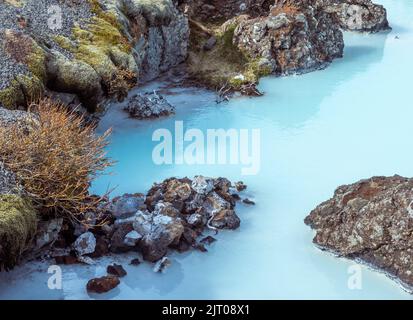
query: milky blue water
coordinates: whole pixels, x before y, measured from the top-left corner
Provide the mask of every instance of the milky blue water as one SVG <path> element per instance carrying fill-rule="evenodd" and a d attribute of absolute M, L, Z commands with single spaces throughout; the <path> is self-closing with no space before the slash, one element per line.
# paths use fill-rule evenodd
<path fill-rule="evenodd" d="M 179 89 L 167 97 L 177 108 L 176 116 L 156 121 L 138 121 L 129 119 L 121 110 L 121 105 L 114 106 L 102 121 L 100 131 L 110 127 L 114 129 L 109 155 L 119 162 L 113 169 L 113 175 L 100 178 L 92 187 L 92 192 L 101 193 L 116 186 L 114 195 L 130 192 L 146 192 L 152 183 L 173 176 L 225 176 L 234 181 L 243 180 L 249 187 L 248 196 L 256 200 L 256 207 L 237 209 L 243 223 L 238 231 L 220 233 L 208 253 L 193 252 L 181 255 L 172 254 L 173 264 L 165 275 L 154 274 L 148 264 L 137 267 L 125 266 L 129 274 L 117 289 L 107 295 L 89 296 L 85 290 L 85 284 L 91 277 L 105 274 L 104 263 L 96 267 L 67 266 L 63 270 L 63 291 L 47 290 L 47 266 L 41 264 L 18 269 L 1 281 L 7 285 L 0 285 L 0 298 L 29 297 L 33 298 L 168 299 L 408 299 L 412 297 L 384 275 L 362 267 L 362 289 L 351 290 L 348 285 L 349 269 L 354 263 L 320 251 L 312 245 L 313 232 L 302 222 L 308 213 L 320 203 L 331 197 L 337 186 L 377 175 L 394 175 L 413 176 L 413 150 L 412 133 L 413 105 L 412 101 L 413 49 L 413 0 L 381 0 L 387 8 L 393 32 L 373 35 L 345 34 L 346 47 L 344 59 L 338 60 L 325 70 L 304 75 L 282 78 L 266 78 L 261 81 L 260 89 L 266 93 L 264 97 L 234 99 L 230 103 L 217 105 L 213 93 L 197 89 Z M 152 160 L 152 150 L 156 144 L 151 138 L 153 131 L 159 128 L 173 129 L 175 120 L 183 120 L 185 128 L 212 129 L 261 129 L 261 170 L 257 176 L 240 176 L 241 165 L 187 166 L 178 165 L 156 166 Z M 126 256 L 115 258 L 125 263 L 130 259 Z M 33 283 L 37 283 L 37 294 L 32 293 Z M 144 89 L 153 89 L 161 84 L 155 83 Z"/>

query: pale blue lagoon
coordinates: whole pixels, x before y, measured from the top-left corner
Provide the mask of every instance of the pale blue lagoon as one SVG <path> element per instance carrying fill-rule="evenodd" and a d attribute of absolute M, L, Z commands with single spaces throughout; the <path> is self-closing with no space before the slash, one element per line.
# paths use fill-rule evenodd
<path fill-rule="evenodd" d="M 216 104 L 214 93 L 194 88 L 175 89 L 166 98 L 178 108 L 175 116 L 157 121 L 140 121 L 129 119 L 121 109 L 123 104 L 113 106 L 101 123 L 99 131 L 114 127 L 108 154 L 118 162 L 111 171 L 113 175 L 101 177 L 92 187 L 93 192 L 101 194 L 114 187 L 114 195 L 147 191 L 153 183 L 172 176 L 189 177 L 199 174 L 216 177 L 224 176 L 234 181 L 243 180 L 248 186 L 248 196 L 258 204 L 253 207 L 239 206 L 238 211 L 242 221 L 241 228 L 236 231 L 221 232 L 207 253 L 172 254 L 173 266 L 163 275 L 152 273 L 150 265 L 127 266 L 130 256 L 115 258 L 124 263 L 129 274 L 113 292 L 98 297 L 86 293 L 85 284 L 92 276 L 105 274 L 105 263 L 91 267 L 75 266 L 64 267 L 63 291 L 53 292 L 47 289 L 47 266 L 38 264 L 20 268 L 0 280 L 9 284 L 0 286 L 0 298 L 54 298 L 79 299 L 85 298 L 144 299 L 408 299 L 412 297 L 384 275 L 362 266 L 362 290 L 348 289 L 349 269 L 355 262 L 337 258 L 316 248 L 312 243 L 313 233 L 302 220 L 320 203 L 330 198 L 337 186 L 377 175 L 394 175 L 413 176 L 413 57 L 413 0 L 380 0 L 387 9 L 393 30 L 389 33 L 372 34 L 345 34 L 345 56 L 324 70 L 298 76 L 261 79 L 260 88 L 266 95 L 258 98 L 237 98 L 228 103 Z M 180 165 L 158 166 L 152 162 L 152 150 L 157 143 L 152 141 L 152 133 L 159 128 L 173 129 L 177 120 L 183 121 L 185 128 L 212 129 L 261 129 L 261 170 L 257 176 L 241 176 L 241 166 L 224 166 Z M 162 83 L 153 83 L 140 90 L 150 90 L 160 87 Z M 38 287 L 38 294 L 34 297 L 31 288 Z"/>

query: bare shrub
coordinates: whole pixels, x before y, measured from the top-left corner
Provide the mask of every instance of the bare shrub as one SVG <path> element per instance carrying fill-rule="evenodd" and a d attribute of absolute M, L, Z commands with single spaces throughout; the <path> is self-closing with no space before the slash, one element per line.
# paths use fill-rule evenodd
<path fill-rule="evenodd" d="M 94 197 L 90 197 L 88 190 L 93 179 L 113 164 L 106 156 L 105 148 L 108 144 L 109 130 L 101 136 L 96 136 L 93 127 L 85 124 L 82 117 L 68 110 L 62 105 L 47 99 L 43 99 L 30 105 L 31 119 L 26 126 L 16 125 L 0 128 L 0 159 L 8 169 L 15 173 L 28 195 L 37 206 L 42 214 L 66 214 L 76 219 L 86 212 L 95 210 L 101 199 Z"/>
<path fill-rule="evenodd" d="M 129 90 L 136 86 L 137 82 L 137 77 L 136 73 L 126 69 L 119 68 L 112 78 L 108 82 L 108 95 L 112 97 L 116 97 L 117 100 L 121 102 L 127 97 Z"/>

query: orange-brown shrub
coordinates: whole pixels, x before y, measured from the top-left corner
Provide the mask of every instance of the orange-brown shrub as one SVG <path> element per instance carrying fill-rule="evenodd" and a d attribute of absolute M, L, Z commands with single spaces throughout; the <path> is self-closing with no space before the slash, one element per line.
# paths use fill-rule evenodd
<path fill-rule="evenodd" d="M 109 130 L 101 136 L 95 135 L 93 126 L 85 125 L 81 116 L 67 110 L 64 106 L 47 99 L 43 99 L 30 105 L 31 116 L 25 125 L 17 124 L 4 128 L 0 128 L 0 159 L 8 169 L 16 174 L 28 195 L 38 207 L 41 213 L 46 214 L 54 213 L 61 214 L 67 214 L 72 218 L 76 219 L 83 213 L 95 209 L 100 199 L 90 198 L 88 190 L 91 181 L 113 163 L 106 156 L 105 148 L 108 144 Z"/>
<path fill-rule="evenodd" d="M 113 76 L 108 82 L 108 94 L 110 97 L 114 97 L 121 102 L 127 97 L 129 90 L 133 88 L 137 83 L 137 74 L 132 71 L 125 69 L 119 68 Z"/>

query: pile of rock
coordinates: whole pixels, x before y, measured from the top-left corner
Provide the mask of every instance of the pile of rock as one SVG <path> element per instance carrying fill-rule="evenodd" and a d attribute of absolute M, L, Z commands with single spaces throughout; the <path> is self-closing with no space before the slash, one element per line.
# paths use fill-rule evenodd
<path fill-rule="evenodd" d="M 335 192 L 334 197 L 320 205 L 305 219 L 305 223 L 312 227 L 317 232 L 313 242 L 324 250 L 329 250 L 341 256 L 363 262 L 382 271 L 403 285 L 408 291 L 413 291 L 413 239 L 412 235 L 413 227 L 413 179 L 404 178 L 399 176 L 392 177 L 376 177 L 349 185 L 339 187 Z"/>
<path fill-rule="evenodd" d="M 150 92 L 142 94 L 138 94 L 130 98 L 128 105 L 123 109 L 128 112 L 131 117 L 138 119 L 149 119 L 158 118 L 164 116 L 168 116 L 175 113 L 175 109 L 163 96 L 158 94 L 155 92 Z"/>
<path fill-rule="evenodd" d="M 78 261 L 85 263 L 93 263 L 93 259 L 110 253 L 117 253 L 136 252 L 141 254 L 144 260 L 151 262 L 161 261 L 167 254 L 169 250 L 176 250 L 181 253 L 194 248 L 203 252 L 207 251 L 205 245 L 211 244 L 215 239 L 203 233 L 210 231 L 215 232 L 224 229 L 237 229 L 240 225 L 240 220 L 234 210 L 237 202 L 242 200 L 239 193 L 247 188 L 243 183 L 232 184 L 229 180 L 222 178 L 215 179 L 197 176 L 193 180 L 186 178 L 182 179 L 172 178 L 155 185 L 150 189 L 146 196 L 142 194 L 128 194 L 115 198 L 102 207 L 102 213 L 94 222 L 99 226 L 82 227 L 84 232 L 73 239 L 74 230 L 70 231 L 70 236 L 62 234 L 59 236 L 68 239 L 63 247 L 72 246 L 64 251 L 56 251 L 57 255 L 56 259 L 59 263 L 74 262 L 68 255 L 76 257 Z M 168 261 L 166 260 L 156 269 L 163 270 Z M 250 200 L 246 202 L 253 204 Z"/>

